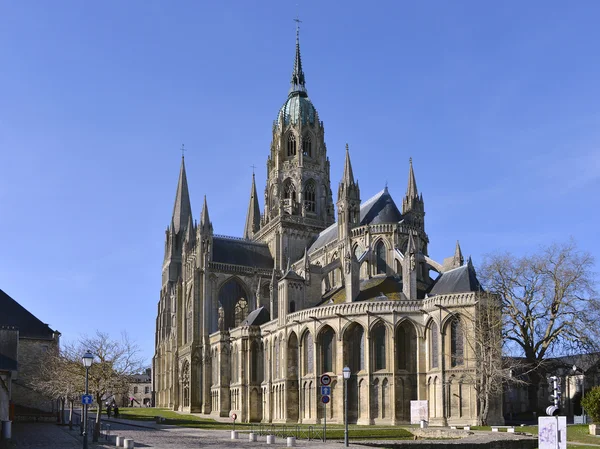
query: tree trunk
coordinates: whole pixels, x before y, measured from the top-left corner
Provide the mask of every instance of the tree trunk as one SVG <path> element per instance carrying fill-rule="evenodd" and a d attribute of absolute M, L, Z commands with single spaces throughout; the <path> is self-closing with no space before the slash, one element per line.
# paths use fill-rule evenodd
<path fill-rule="evenodd" d="M 69 429 L 72 430 L 73 428 L 73 420 L 72 422 L 73 416 L 74 406 L 74 402 L 73 400 L 69 400 Z"/>
<path fill-rule="evenodd" d="M 535 371 L 530 374 L 530 382 L 531 382 L 528 386 L 528 391 L 529 407 L 530 411 L 535 412 L 538 417 L 539 413 L 538 406 L 539 408 L 538 394 L 539 388 L 541 381 L 541 375 Z"/>
<path fill-rule="evenodd" d="M 94 442 L 98 442 L 100 433 L 101 422 L 102 406 L 103 405 L 102 400 L 100 395 L 98 398 L 97 396 L 97 402 L 98 406 L 97 409 L 97 413 L 94 428 L 93 437 L 92 441 Z"/>
<path fill-rule="evenodd" d="M 66 397 L 65 399 L 64 397 L 60 399 L 60 424 L 63 425 L 65 424 L 64 419 L 65 405 Z"/>

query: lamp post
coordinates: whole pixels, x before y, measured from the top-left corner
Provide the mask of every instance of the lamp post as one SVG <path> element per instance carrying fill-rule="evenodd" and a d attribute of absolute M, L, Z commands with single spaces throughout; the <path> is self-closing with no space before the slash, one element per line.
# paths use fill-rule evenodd
<path fill-rule="evenodd" d="M 89 350 L 83 355 L 82 360 L 83 364 L 86 370 L 85 381 L 85 394 L 88 395 L 88 379 L 89 369 L 93 362 L 93 356 Z M 84 421 L 83 444 L 83 449 L 88 449 L 87 425 L 88 427 L 88 405 L 86 402 L 84 409 Z"/>
<path fill-rule="evenodd" d="M 585 425 L 586 423 L 585 412 L 582 401 L 585 393 L 585 376 L 583 368 L 579 368 L 581 372 L 582 376 L 582 392 L 580 402 L 582 413 L 582 418 L 584 422 Z M 576 373 L 578 368 L 575 364 L 572 368 L 575 373 Z"/>
<path fill-rule="evenodd" d="M 351 372 L 350 368 L 346 366 L 343 368 L 344 388 L 345 393 L 344 398 L 345 407 L 344 420 L 345 424 L 344 439 L 345 447 L 349 447 L 348 436 L 348 379 L 350 378 Z"/>

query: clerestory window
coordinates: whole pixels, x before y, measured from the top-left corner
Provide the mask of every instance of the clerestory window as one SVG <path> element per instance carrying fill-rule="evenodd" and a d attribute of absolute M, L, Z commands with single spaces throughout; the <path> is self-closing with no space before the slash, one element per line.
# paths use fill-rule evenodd
<path fill-rule="evenodd" d="M 296 154 L 296 140 L 294 134 L 290 132 L 288 136 L 287 149 L 287 155 L 290 156 L 295 156 Z"/>

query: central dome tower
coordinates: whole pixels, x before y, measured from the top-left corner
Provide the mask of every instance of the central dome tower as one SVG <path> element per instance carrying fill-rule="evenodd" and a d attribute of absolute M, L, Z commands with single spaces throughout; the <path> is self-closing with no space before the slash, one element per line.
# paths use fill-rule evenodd
<path fill-rule="evenodd" d="M 330 167 L 324 139 L 324 127 L 314 106 L 308 96 L 300 53 L 299 32 L 297 28 L 294 66 L 287 98 L 279 110 L 272 129 L 273 133 L 269 157 L 267 161 L 267 181 L 265 189 L 265 208 L 261 220 L 260 230 L 255 234 L 254 239 L 267 242 L 271 248 L 278 268 L 286 265 L 288 260 L 293 262 L 302 256 L 305 249 L 320 232 L 334 222 L 334 209 L 330 184 Z"/>

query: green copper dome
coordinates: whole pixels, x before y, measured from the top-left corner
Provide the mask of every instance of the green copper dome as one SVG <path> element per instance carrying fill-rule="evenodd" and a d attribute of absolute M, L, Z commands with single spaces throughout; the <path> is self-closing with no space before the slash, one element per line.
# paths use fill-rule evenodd
<path fill-rule="evenodd" d="M 291 124 L 296 125 L 301 121 L 302 125 L 314 125 L 317 115 L 316 110 L 307 95 L 300 95 L 296 92 L 295 92 L 289 96 L 281 108 L 278 114 L 277 120 L 277 124 L 286 126 Z"/>

